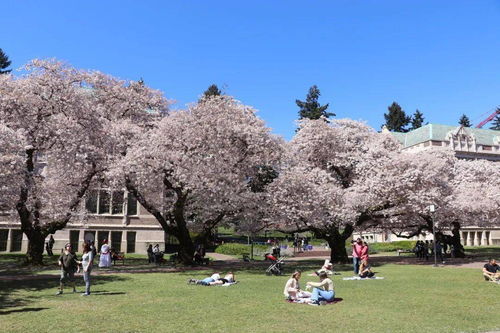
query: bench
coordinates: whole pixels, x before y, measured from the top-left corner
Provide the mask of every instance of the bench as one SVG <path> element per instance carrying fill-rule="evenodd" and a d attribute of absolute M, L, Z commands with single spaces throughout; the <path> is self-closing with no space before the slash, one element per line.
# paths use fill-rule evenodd
<path fill-rule="evenodd" d="M 116 265 L 116 261 L 119 260 L 123 261 L 122 262 L 122 265 L 125 265 L 125 253 L 123 252 L 115 252 L 114 254 L 113 252 L 111 259 L 112 257 L 113 265 Z"/>
<path fill-rule="evenodd" d="M 398 249 L 397 252 L 399 257 L 401 254 L 402 253 L 414 253 L 413 250 L 406 250 Z"/>

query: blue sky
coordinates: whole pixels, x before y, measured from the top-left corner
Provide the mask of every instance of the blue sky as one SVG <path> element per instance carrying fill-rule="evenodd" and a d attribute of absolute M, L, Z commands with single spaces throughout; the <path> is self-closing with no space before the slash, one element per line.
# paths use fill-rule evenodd
<path fill-rule="evenodd" d="M 174 107 L 181 108 L 193 101 L 211 84 L 215 83 L 229 94 L 259 110 L 259 114 L 275 132 L 289 138 L 293 135 L 297 116 L 296 98 L 304 99 L 309 87 L 316 83 L 322 92 L 320 101 L 331 105 L 330 109 L 339 116 L 365 120 L 373 127 L 379 129 L 388 105 L 397 100 L 409 114 L 419 108 L 430 123 L 455 124 L 462 113 L 468 114 L 475 125 L 500 104 L 500 0 L 461 1 L 371 0 L 319 1 L 263 0 L 241 1 L 34 1 L 3 0 L 0 15 L 2 26 L 0 46 L 10 57 L 16 68 L 33 58 L 57 57 L 79 68 L 96 69 L 126 79 L 136 80 L 142 77 L 148 85 L 164 91 L 166 96 L 177 101 Z"/>

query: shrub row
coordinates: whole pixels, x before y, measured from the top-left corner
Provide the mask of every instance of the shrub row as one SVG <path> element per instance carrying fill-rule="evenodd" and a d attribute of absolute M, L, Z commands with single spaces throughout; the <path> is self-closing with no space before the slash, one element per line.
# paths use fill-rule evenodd
<path fill-rule="evenodd" d="M 246 244 L 234 243 L 224 243 L 226 244 L 219 245 L 215 250 L 216 253 L 220 253 L 221 254 L 238 256 L 246 253 L 249 254 L 251 250 L 251 245 Z M 269 249 L 270 248 L 266 245 L 262 245 L 254 244 L 254 250 L 265 251 Z"/>
<path fill-rule="evenodd" d="M 416 241 L 393 241 L 395 242 L 381 243 L 373 243 L 369 244 L 370 253 L 391 252 L 397 251 L 398 249 L 405 250 L 411 250 L 415 247 Z"/>

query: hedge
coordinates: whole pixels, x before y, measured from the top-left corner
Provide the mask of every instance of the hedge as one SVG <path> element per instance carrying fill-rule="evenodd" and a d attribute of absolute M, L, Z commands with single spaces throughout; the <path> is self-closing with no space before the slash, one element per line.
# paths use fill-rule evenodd
<path fill-rule="evenodd" d="M 216 254 L 217 253 L 228 255 L 232 255 L 237 256 L 245 254 L 249 254 L 251 250 L 251 245 L 238 243 L 224 243 L 226 244 L 219 245 L 215 250 Z M 254 244 L 254 251 L 256 250 L 265 251 L 269 249 L 269 246 L 265 245 L 262 245 Z"/>
<path fill-rule="evenodd" d="M 416 241 L 393 241 L 395 242 L 379 243 L 370 243 L 369 245 L 370 253 L 389 252 L 393 252 L 399 250 L 397 249 L 406 250 L 411 250 L 415 247 Z"/>

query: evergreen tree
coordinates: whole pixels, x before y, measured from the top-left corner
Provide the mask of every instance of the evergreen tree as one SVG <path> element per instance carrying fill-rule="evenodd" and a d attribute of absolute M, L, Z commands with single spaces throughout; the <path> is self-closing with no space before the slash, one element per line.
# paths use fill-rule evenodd
<path fill-rule="evenodd" d="M 465 127 L 471 127 L 472 125 L 469 118 L 468 118 L 464 113 L 459 120 L 459 125 L 461 125 Z"/>
<path fill-rule="evenodd" d="M 413 115 L 411 119 L 411 130 L 413 130 L 419 128 L 423 125 L 424 121 L 424 118 L 422 113 L 417 109 Z"/>
<path fill-rule="evenodd" d="M 221 90 L 216 86 L 218 85 L 212 84 L 207 89 L 203 94 L 203 97 L 219 96 L 223 95 L 222 94 Z"/>
<path fill-rule="evenodd" d="M 496 130 L 500 131 L 500 108 L 497 109 L 497 114 L 493 120 L 492 123 L 492 127 L 491 125 L 490 129 L 495 130 Z"/>
<path fill-rule="evenodd" d="M 329 103 L 322 106 L 319 104 L 318 99 L 320 95 L 320 91 L 316 85 L 314 85 L 310 88 L 305 101 L 296 100 L 296 105 L 300 108 L 299 113 L 299 119 L 305 119 L 303 118 L 314 119 L 319 119 L 322 117 L 328 118 L 336 114 L 331 112 L 326 112 L 326 110 L 329 106 Z"/>
<path fill-rule="evenodd" d="M 383 114 L 386 121 L 385 125 L 388 130 L 398 132 L 408 132 L 408 129 L 406 128 L 412 119 L 409 115 L 408 117 L 399 104 L 394 101 L 388 108 L 388 113 Z"/>
<path fill-rule="evenodd" d="M 7 69 L 11 64 L 11 62 L 8 57 L 3 51 L 0 47 L 0 74 L 6 74 L 11 72 L 10 68 L 8 71 Z"/>

